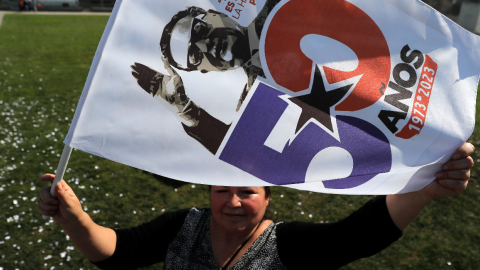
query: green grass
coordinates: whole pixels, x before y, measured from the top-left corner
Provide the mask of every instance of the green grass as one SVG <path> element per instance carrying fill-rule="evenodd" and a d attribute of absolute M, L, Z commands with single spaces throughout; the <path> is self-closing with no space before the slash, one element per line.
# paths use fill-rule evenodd
<path fill-rule="evenodd" d="M 38 196 L 38 190 L 46 185 L 38 180 L 39 176 L 55 170 L 63 147 L 63 140 L 70 123 L 98 43 L 108 18 L 104 16 L 42 16 L 6 15 L 0 32 L 0 269 L 95 269 L 73 246 L 60 227 L 43 219 L 35 210 L 35 200 Z M 73 151 L 65 178 L 84 202 L 83 206 L 96 222 L 109 227 L 126 228 L 145 222 L 167 210 L 174 210 L 193 206 L 208 207 L 208 190 L 207 186 L 176 183 L 172 183 L 148 173 L 78 151 Z M 480 269 L 480 213 L 478 169 L 474 169 L 469 187 L 463 195 L 449 198 L 439 199 L 429 205 L 405 232 L 404 237 L 386 250 L 372 257 L 355 262 L 342 269 Z M 344 196 L 321 194 L 314 194 L 274 186 L 270 208 L 271 215 L 275 221 L 300 220 L 318 222 L 330 222 L 341 219 L 359 207 L 371 197 L 365 196 Z M 470 141 L 480 146 L 480 132 L 477 128 Z M 163 269 L 161 264 L 146 269 Z"/>

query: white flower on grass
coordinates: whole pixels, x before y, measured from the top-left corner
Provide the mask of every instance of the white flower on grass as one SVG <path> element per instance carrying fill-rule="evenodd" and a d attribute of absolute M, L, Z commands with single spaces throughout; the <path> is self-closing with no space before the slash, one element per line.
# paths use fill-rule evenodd
<path fill-rule="evenodd" d="M 9 240 L 11 237 L 10 236 L 6 236 L 5 239 L 5 240 Z"/>
<path fill-rule="evenodd" d="M 60 253 L 60 257 L 63 258 L 65 257 L 67 252 L 63 251 L 65 252 Z"/>
<path fill-rule="evenodd" d="M 191 188 L 195 188 L 195 185 L 191 185 Z"/>
<path fill-rule="evenodd" d="M 52 256 L 51 255 L 47 255 L 44 259 L 44 260 L 48 260 L 52 258 Z"/>

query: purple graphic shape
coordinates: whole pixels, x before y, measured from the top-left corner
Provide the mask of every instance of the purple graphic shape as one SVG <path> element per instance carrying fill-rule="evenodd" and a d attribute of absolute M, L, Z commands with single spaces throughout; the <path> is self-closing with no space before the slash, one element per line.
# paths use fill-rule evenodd
<path fill-rule="evenodd" d="M 249 173 L 267 182 L 278 185 L 304 183 L 307 170 L 310 163 L 316 154 L 325 148 L 334 146 L 343 148 L 350 153 L 353 159 L 353 170 L 348 178 L 323 181 L 324 187 L 334 189 L 344 189 L 356 187 L 368 181 L 378 174 L 390 171 L 392 162 L 390 144 L 387 138 L 378 128 L 363 120 L 348 116 L 337 116 L 337 125 L 341 142 L 339 142 L 316 124 L 310 123 L 301 131 L 290 145 L 286 144 L 282 153 L 263 145 L 288 105 L 285 101 L 278 97 L 284 93 L 264 84 L 260 83 L 230 137 L 221 154 L 220 159 Z"/>

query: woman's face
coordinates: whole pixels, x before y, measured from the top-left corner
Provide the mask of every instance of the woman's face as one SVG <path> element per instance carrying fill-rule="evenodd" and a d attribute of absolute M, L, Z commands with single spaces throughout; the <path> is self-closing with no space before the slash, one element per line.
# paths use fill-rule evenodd
<path fill-rule="evenodd" d="M 211 208 L 213 221 L 227 231 L 231 233 L 253 230 L 257 226 L 264 216 L 269 200 L 266 196 L 264 187 L 234 187 L 212 186 L 211 191 Z"/>

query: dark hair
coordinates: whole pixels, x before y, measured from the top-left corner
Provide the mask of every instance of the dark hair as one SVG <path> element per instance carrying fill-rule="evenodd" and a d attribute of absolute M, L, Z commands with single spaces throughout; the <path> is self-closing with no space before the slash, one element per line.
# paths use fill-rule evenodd
<path fill-rule="evenodd" d="M 187 71 L 191 71 L 193 69 L 186 67 L 182 67 L 173 59 L 170 47 L 170 43 L 172 32 L 174 27 L 178 22 L 180 20 L 188 16 L 195 17 L 201 14 L 205 14 L 206 12 L 204 9 L 197 7 L 192 6 L 187 8 L 186 10 L 183 10 L 174 15 L 169 23 L 165 26 L 160 42 L 160 47 L 163 55 L 170 64 L 174 67 L 178 69 Z"/>

